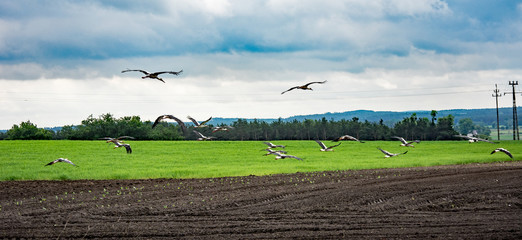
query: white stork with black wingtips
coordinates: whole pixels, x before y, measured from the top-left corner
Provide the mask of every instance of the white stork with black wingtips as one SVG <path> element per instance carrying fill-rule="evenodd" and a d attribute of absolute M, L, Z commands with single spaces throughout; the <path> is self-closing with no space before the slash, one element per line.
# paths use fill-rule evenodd
<path fill-rule="evenodd" d="M 190 116 L 188 116 L 186 117 L 194 123 L 194 127 L 197 128 L 205 127 L 208 125 L 204 125 L 207 123 L 213 118 L 211 117 L 204 121 L 200 122 L 199 122 Z"/>
<path fill-rule="evenodd" d="M 321 147 L 320 151 L 331 151 L 335 150 L 333 148 L 338 146 L 342 144 L 340 142 L 339 144 L 328 147 L 326 147 L 326 145 L 322 142 L 318 140 L 315 140 L 319 145 Z"/>
<path fill-rule="evenodd" d="M 403 154 L 405 154 L 409 151 L 406 151 L 402 153 L 391 153 L 387 151 L 380 148 L 378 148 L 379 150 L 385 154 L 385 156 L 383 157 L 387 158 L 397 156 Z"/>
<path fill-rule="evenodd" d="M 207 141 L 207 140 L 209 141 L 214 139 L 217 138 L 212 136 L 208 137 L 199 132 L 195 130 L 192 131 L 200 137 L 196 140 L 201 141 Z"/>
<path fill-rule="evenodd" d="M 503 148 L 497 148 L 490 153 L 493 154 L 497 152 L 502 152 L 509 156 L 511 158 L 513 158 L 513 155 L 507 150 Z"/>
<path fill-rule="evenodd" d="M 304 160 L 300 158 L 292 155 L 288 155 L 284 154 L 274 151 L 272 152 L 267 153 L 269 154 L 276 155 L 275 159 L 278 160 L 278 159 L 293 158 L 301 161 Z"/>
<path fill-rule="evenodd" d="M 164 119 L 172 119 L 176 121 L 181 128 L 184 133 L 186 131 L 186 127 L 184 123 L 184 122 L 172 115 L 160 115 L 160 116 L 156 118 L 155 122 L 153 123 L 152 128 L 154 128 L 158 123 Z"/>
<path fill-rule="evenodd" d="M 61 162 L 67 163 L 77 167 L 79 166 L 76 165 L 71 161 L 65 158 L 59 158 L 55 160 L 54 160 L 44 166 L 47 166 L 52 165 L 56 163 Z"/>
<path fill-rule="evenodd" d="M 344 135 L 340 137 L 331 141 L 336 142 L 345 140 L 356 141 L 357 141 L 361 143 L 365 143 L 362 141 L 361 141 L 358 139 L 352 136 L 348 135 Z"/>
<path fill-rule="evenodd" d="M 397 139 L 401 142 L 400 146 L 412 147 L 416 147 L 412 144 L 414 143 L 418 143 L 420 142 L 419 140 L 411 141 L 409 142 L 404 139 L 404 138 L 396 136 L 392 136 L 392 138 L 396 138 Z"/>

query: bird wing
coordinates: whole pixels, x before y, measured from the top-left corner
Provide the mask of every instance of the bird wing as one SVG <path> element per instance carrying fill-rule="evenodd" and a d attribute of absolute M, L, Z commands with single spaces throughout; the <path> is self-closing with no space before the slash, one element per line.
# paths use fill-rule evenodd
<path fill-rule="evenodd" d="M 195 130 L 192 131 L 202 138 L 206 138 L 204 135 L 199 132 Z"/>
<path fill-rule="evenodd" d="M 168 115 L 162 115 L 158 117 L 157 117 L 155 121 L 152 126 L 153 129 L 162 119 L 163 119 Z"/>
<path fill-rule="evenodd" d="M 295 86 L 297 87 L 293 87 L 287 90 L 282 92 L 281 94 L 283 94 L 292 90 L 299 88 L 299 86 Z"/>
<path fill-rule="evenodd" d="M 303 160 L 301 158 L 291 155 L 282 155 L 282 157 L 287 158 L 293 158 L 299 160 Z"/>
<path fill-rule="evenodd" d="M 193 122 L 195 126 L 199 126 L 201 124 L 195 120 L 195 119 L 190 116 L 187 116 L 187 118 Z"/>
<path fill-rule="evenodd" d="M 490 153 L 492 154 L 499 151 L 504 153 L 510 157 L 511 158 L 513 158 L 512 154 L 507 150 L 503 148 L 498 148 L 494 150 Z"/>
<path fill-rule="evenodd" d="M 45 165 L 46 166 L 56 164 L 54 163 L 58 162 L 59 159 L 55 159 L 57 160 L 54 160 Z"/>
<path fill-rule="evenodd" d="M 173 71 L 166 71 L 156 72 L 152 74 L 154 75 L 158 75 L 162 74 L 167 73 L 175 75 L 178 75 L 182 73 L 184 71 L 182 70 L 181 70 L 177 72 Z"/>
<path fill-rule="evenodd" d="M 62 162 L 68 163 L 73 165 L 74 166 L 78 166 L 76 165 L 71 161 L 67 159 L 61 159 Z"/>
<path fill-rule="evenodd" d="M 134 137 L 128 136 L 121 136 L 117 138 L 117 140 L 126 139 L 136 139 Z"/>
<path fill-rule="evenodd" d="M 167 115 L 168 118 L 171 119 L 175 120 L 182 129 L 183 132 L 186 132 L 186 127 L 183 121 L 176 117 L 172 115 Z"/>
<path fill-rule="evenodd" d="M 106 137 L 102 138 L 97 138 L 100 140 L 114 140 L 114 138 L 109 137 Z"/>
<path fill-rule="evenodd" d="M 395 155 L 383 149 L 379 148 L 378 149 L 386 155 L 391 156 Z"/>
<path fill-rule="evenodd" d="M 488 140 L 479 138 L 475 138 L 476 140 L 490 143 L 495 144 L 495 142 L 492 142 Z"/>
<path fill-rule="evenodd" d="M 125 147 L 128 154 L 131 154 L 132 152 L 131 146 L 128 144 L 123 144 L 124 148 Z"/>
<path fill-rule="evenodd" d="M 458 135 L 453 135 L 454 137 L 458 137 L 468 139 L 468 140 L 473 139 L 471 137 L 464 135 L 460 135 L 462 134 Z"/>
<path fill-rule="evenodd" d="M 326 145 L 322 142 L 318 140 L 315 140 L 319 145 L 322 149 L 327 149 Z"/>
<path fill-rule="evenodd" d="M 303 86 L 303 87 L 307 87 L 312 84 L 323 84 L 327 82 L 327 80 L 320 82 L 311 82 L 304 85 Z"/>
<path fill-rule="evenodd" d="M 210 118 L 209 118 L 206 120 L 200 123 L 200 125 L 203 125 L 209 122 L 212 118 L 211 116 Z"/>
<path fill-rule="evenodd" d="M 149 72 L 143 70 L 135 69 L 137 70 L 126 69 L 128 70 L 123 70 L 122 73 L 133 71 L 137 71 L 141 72 L 146 75 L 150 74 L 149 73 Z"/>
<path fill-rule="evenodd" d="M 339 144 L 328 147 L 328 149 L 330 149 L 338 146 L 342 144 L 340 142 Z"/>
<path fill-rule="evenodd" d="M 270 147 L 275 147 L 275 145 L 269 142 L 262 142 L 265 144 L 269 146 Z"/>
<path fill-rule="evenodd" d="M 402 142 L 404 144 L 408 144 L 408 143 L 404 138 L 396 136 L 392 136 L 392 138 L 395 138 Z"/>

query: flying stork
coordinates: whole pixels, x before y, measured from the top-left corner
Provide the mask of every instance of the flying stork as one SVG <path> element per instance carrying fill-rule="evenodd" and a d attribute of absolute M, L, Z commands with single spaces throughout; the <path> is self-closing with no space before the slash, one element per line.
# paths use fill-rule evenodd
<path fill-rule="evenodd" d="M 199 132 L 195 130 L 192 131 L 200 137 L 196 140 L 201 141 L 205 141 L 210 140 L 217 138 L 212 136 L 208 137 Z"/>
<path fill-rule="evenodd" d="M 334 142 L 343 141 L 341 140 L 346 140 L 357 141 L 361 143 L 363 143 L 365 142 L 361 141 L 358 139 L 352 136 L 348 135 L 344 135 L 340 137 L 336 138 L 338 139 L 331 140 Z"/>
<path fill-rule="evenodd" d="M 77 167 L 79 166 L 76 165 L 71 161 L 65 158 L 59 158 L 57 159 L 52 161 L 45 165 L 46 166 L 52 165 L 56 163 L 61 162 L 67 163 Z"/>
<path fill-rule="evenodd" d="M 204 125 L 208 122 L 213 118 L 211 117 L 208 119 L 202 122 L 201 123 L 196 120 L 193 118 L 189 116 L 186 117 L 194 123 L 194 127 L 197 128 L 205 127 L 208 125 Z"/>
<path fill-rule="evenodd" d="M 402 152 L 404 153 L 400 153 L 394 154 L 396 153 L 391 153 L 387 151 L 380 148 L 376 148 L 378 149 L 386 155 L 383 157 L 387 158 L 397 156 L 403 154 L 405 154 L 409 151 Z"/>
<path fill-rule="evenodd" d="M 407 142 L 404 138 L 396 136 L 392 136 L 392 138 L 396 138 L 397 139 L 401 142 L 400 146 L 411 147 L 416 147 L 412 144 L 415 143 L 419 143 L 420 141 L 418 140 Z"/>
<path fill-rule="evenodd" d="M 296 89 L 309 90 L 314 90 L 308 86 L 312 84 L 323 84 L 327 82 L 327 80 L 324 81 L 320 82 L 311 82 L 304 85 L 298 86 L 293 87 L 287 90 L 282 92 L 281 94 L 283 94 L 289 91 Z"/>
<path fill-rule="evenodd" d="M 152 128 L 154 128 L 161 120 L 166 119 L 172 119 L 176 121 L 180 126 L 183 132 L 187 131 L 186 130 L 185 124 L 180 119 L 175 117 L 176 116 L 170 115 L 160 115 L 160 116 L 156 118 L 155 122 L 153 123 Z"/>
<path fill-rule="evenodd" d="M 158 75 L 167 73 L 175 75 L 178 75 L 182 73 L 183 71 L 184 70 L 177 71 L 179 72 L 171 71 L 165 71 L 150 73 L 146 71 L 137 69 L 136 70 L 126 69 L 128 70 L 123 70 L 122 73 L 133 71 L 138 71 L 146 75 L 141 78 L 143 79 L 147 78 L 156 79 L 164 83 L 166 82 L 161 78 L 158 77 Z"/>
<path fill-rule="evenodd" d="M 460 135 L 454 135 L 454 137 L 458 137 L 463 138 L 468 140 L 470 144 L 471 143 L 481 141 L 490 143 L 495 144 L 495 142 L 492 142 L 488 140 L 477 137 L 474 137 L 474 136 L 470 134 L 466 135 L 458 134 Z"/>
<path fill-rule="evenodd" d="M 320 151 L 331 151 L 335 150 L 333 148 L 338 146 L 342 144 L 340 142 L 339 144 L 328 147 L 326 147 L 326 145 L 322 142 L 318 140 L 314 140 L 320 145 L 321 148 Z"/>
<path fill-rule="evenodd" d="M 126 150 L 127 154 L 131 154 L 132 152 L 131 146 L 128 144 L 123 143 L 118 141 L 117 141 L 113 143 L 115 144 L 115 147 L 114 148 L 124 147 Z"/>
<path fill-rule="evenodd" d="M 278 159 L 293 158 L 298 160 L 302 160 L 300 161 L 304 160 L 300 158 L 292 155 L 288 155 L 274 151 L 272 152 L 267 153 L 269 154 L 276 155 L 275 159 L 278 160 Z"/>
<path fill-rule="evenodd" d="M 497 152 L 502 152 L 509 156 L 511 158 L 513 158 L 512 154 L 507 150 L 503 148 L 498 148 L 494 150 L 490 153 L 493 154 Z"/>

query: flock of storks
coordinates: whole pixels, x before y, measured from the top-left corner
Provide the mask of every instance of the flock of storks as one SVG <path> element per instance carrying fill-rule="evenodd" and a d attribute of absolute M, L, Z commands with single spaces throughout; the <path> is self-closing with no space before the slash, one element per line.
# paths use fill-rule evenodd
<path fill-rule="evenodd" d="M 285 148 L 285 145 L 275 145 L 269 142 L 263 142 L 269 147 L 265 149 L 268 152 L 264 156 L 275 155 L 275 159 L 293 158 L 298 160 L 302 160 L 304 159 L 291 155 L 287 155 L 287 152 L 283 150 L 274 150 L 274 148 Z M 128 69 L 121 72 L 123 73 L 135 71 L 143 73 L 144 75 L 142 79 L 148 78 L 158 80 L 164 83 L 166 82 L 158 75 L 165 74 L 170 74 L 177 75 L 181 74 L 183 70 L 177 71 L 167 71 L 153 72 L 151 73 L 144 70 L 136 69 L 134 70 Z M 127 154 L 131 154 L 132 150 L 130 144 L 124 143 L 122 139 L 135 139 L 130 136 L 121 136 L 117 138 L 108 137 L 100 138 L 100 140 L 106 140 L 107 143 L 116 145 L 114 148 L 125 147 Z M 154 129 L 162 120 L 171 119 L 177 122 L 183 132 L 186 133 L 187 129 L 183 121 L 176 117 L 175 116 L 166 114 L 158 116 L 152 126 Z M 479 138 L 475 132 L 465 135 L 453 135 L 456 137 L 467 139 L 470 143 L 482 141 L 484 142 L 495 143 L 485 139 Z M 323 84 L 327 82 L 327 80 L 320 82 L 310 82 L 303 85 L 292 87 L 280 93 L 282 94 L 296 89 L 307 90 L 314 90 L 308 86 L 315 84 Z M 207 127 L 206 123 L 207 123 L 213 118 L 211 117 L 204 121 L 200 122 L 189 116 L 186 117 L 194 124 L 194 128 L 198 128 Z M 415 147 L 412 143 L 419 143 L 419 140 L 407 141 L 403 137 L 393 136 L 392 138 L 398 139 L 401 143 L 400 146 L 409 147 Z M 341 143 L 327 147 L 324 143 L 318 140 L 314 140 L 320 145 L 320 151 L 328 152 L 334 150 L 333 148 L 341 145 Z M 336 142 L 345 140 L 354 141 L 365 143 L 350 135 L 344 135 L 331 141 Z M 197 140 L 202 141 L 216 139 L 212 136 L 204 136 L 200 131 L 192 130 L 198 136 Z M 383 153 L 385 158 L 392 157 L 407 153 L 408 151 L 397 153 L 391 153 L 378 147 L 378 149 Z M 67 163 L 76 166 L 73 162 L 65 158 L 59 158 L 45 165 L 46 166 L 52 165 L 59 162 Z M 220 131 L 228 131 L 234 128 L 231 126 L 217 126 L 213 128 L 212 133 Z M 511 158 L 513 158 L 512 154 L 507 150 L 503 148 L 497 148 L 490 153 L 503 152 Z"/>

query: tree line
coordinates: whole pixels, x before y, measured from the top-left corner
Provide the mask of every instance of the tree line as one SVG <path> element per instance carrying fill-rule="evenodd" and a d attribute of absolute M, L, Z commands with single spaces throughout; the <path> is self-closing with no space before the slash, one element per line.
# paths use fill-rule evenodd
<path fill-rule="evenodd" d="M 319 120 L 306 119 L 302 121 L 295 120 L 291 121 L 284 121 L 280 119 L 269 123 L 264 121 L 239 119 L 232 123 L 233 130 L 212 133 L 212 128 L 218 125 L 206 124 L 210 127 L 200 128 L 196 130 L 207 136 L 213 136 L 220 140 L 293 140 L 334 139 L 340 136 L 348 134 L 362 140 L 388 140 L 393 136 L 400 136 L 410 140 L 445 140 L 456 139 L 454 135 L 459 134 L 455 129 L 453 115 L 437 118 L 437 111 L 432 111 L 431 118 L 418 118 L 415 113 L 391 126 L 384 124 L 382 119 L 378 122 L 360 121 L 356 116 L 349 120 L 344 119 L 336 121 L 323 118 Z M 180 126 L 171 122 L 162 122 L 152 129 L 152 121 L 142 121 L 139 116 L 128 116 L 116 118 L 108 112 L 96 118 L 91 115 L 79 125 L 67 125 L 56 131 L 41 129 L 29 121 L 14 126 L 5 133 L 0 134 L 0 139 L 57 139 L 80 140 L 94 140 L 105 137 L 131 136 L 138 140 L 193 140 L 197 139 L 194 126 L 187 124 L 187 131 L 183 132 Z M 473 124 L 466 120 L 466 127 L 473 128 Z"/>

